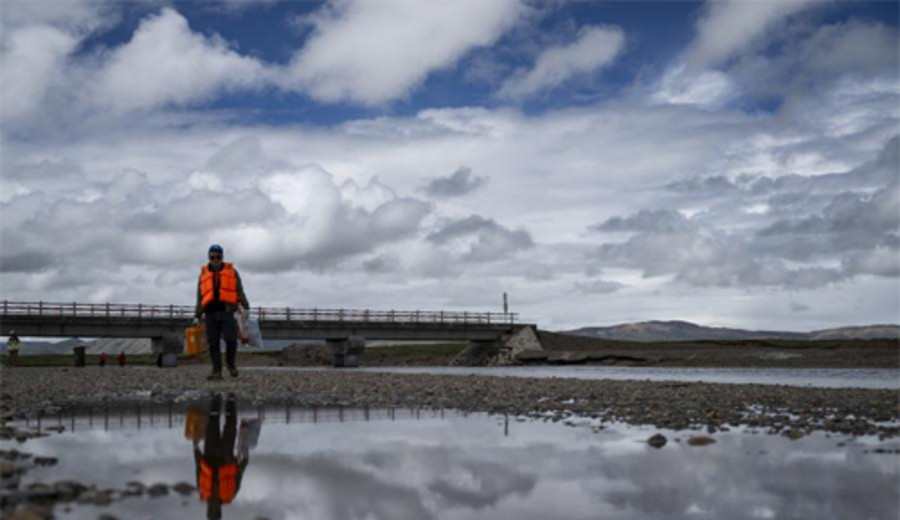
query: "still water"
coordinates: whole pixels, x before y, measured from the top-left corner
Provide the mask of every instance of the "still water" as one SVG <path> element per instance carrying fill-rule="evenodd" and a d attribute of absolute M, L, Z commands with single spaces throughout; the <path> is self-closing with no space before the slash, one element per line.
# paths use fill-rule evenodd
<path fill-rule="evenodd" d="M 875 368 L 832 369 L 820 368 L 702 368 L 644 367 L 567 366 L 482 367 L 365 367 L 355 368 L 354 371 L 449 375 L 479 375 L 516 377 L 598 379 L 702 382 L 713 383 L 736 383 L 844 388 L 848 387 L 863 388 L 900 388 L 900 370 Z M 296 367 L 264 367 L 250 370 L 273 370 L 318 371 L 331 369 Z"/>
<path fill-rule="evenodd" d="M 659 430 L 615 425 L 599 429 L 585 423 L 573 426 L 547 421 L 442 411 L 398 409 L 303 408 L 245 403 L 222 396 L 195 403 L 187 409 L 165 404 L 141 404 L 113 410 L 95 409 L 18 424 L 25 429 L 64 429 L 22 444 L 0 441 L 0 450 L 14 448 L 40 456 L 58 457 L 57 465 L 33 468 L 23 476 L 20 490 L 37 481 L 50 484 L 69 479 L 120 493 L 129 482 L 174 484 L 184 482 L 201 489 L 201 473 L 216 468 L 223 477 L 203 493 L 197 489 L 151 498 L 146 495 L 116 498 L 107 506 L 60 504 L 55 509 L 56 519 L 94 519 L 106 514 L 119 518 L 160 519 L 246 518 L 347 520 L 356 519 L 598 519 L 718 518 L 891 519 L 898 518 L 900 456 L 873 452 L 873 448 L 898 448 L 900 441 L 812 435 L 793 442 L 783 437 L 734 431 L 715 433 L 716 444 L 695 448 L 685 443 L 691 432 L 662 431 L 670 441 L 659 450 L 644 441 Z M 229 464 L 233 486 L 228 484 Z"/>

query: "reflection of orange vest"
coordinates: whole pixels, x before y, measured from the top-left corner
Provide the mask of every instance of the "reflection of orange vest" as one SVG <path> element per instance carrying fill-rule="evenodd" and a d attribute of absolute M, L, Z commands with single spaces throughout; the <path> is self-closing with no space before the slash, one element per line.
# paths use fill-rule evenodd
<path fill-rule="evenodd" d="M 200 286 L 202 298 L 202 307 L 204 307 L 214 299 L 214 279 L 217 275 L 220 281 L 219 286 L 219 301 L 225 303 L 238 304 L 237 283 L 237 278 L 232 263 L 224 263 L 222 269 L 217 272 L 211 271 L 207 265 L 202 266 L 200 278 Z"/>
<path fill-rule="evenodd" d="M 227 463 L 218 467 L 218 497 L 223 503 L 228 504 L 233 500 L 236 492 L 236 487 L 237 465 L 234 463 Z M 208 501 L 212 497 L 213 489 L 213 469 L 207 464 L 205 460 L 201 460 L 201 468 L 198 485 L 201 497 L 204 501 Z"/>

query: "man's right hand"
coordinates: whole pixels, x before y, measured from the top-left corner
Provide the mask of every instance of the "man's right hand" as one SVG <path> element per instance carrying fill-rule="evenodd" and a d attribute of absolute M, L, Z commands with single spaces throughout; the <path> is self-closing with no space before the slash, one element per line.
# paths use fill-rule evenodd
<path fill-rule="evenodd" d="M 200 319 L 195 317 L 192 321 L 192 326 L 196 327 L 197 326 L 198 326 Z"/>

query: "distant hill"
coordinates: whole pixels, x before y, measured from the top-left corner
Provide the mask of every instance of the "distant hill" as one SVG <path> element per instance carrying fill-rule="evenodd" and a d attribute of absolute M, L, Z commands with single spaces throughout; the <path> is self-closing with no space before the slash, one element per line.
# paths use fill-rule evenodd
<path fill-rule="evenodd" d="M 682 321 L 647 321 L 603 327 L 587 327 L 559 332 L 566 334 L 603 339 L 626 341 L 675 341 L 720 340 L 781 339 L 806 340 L 851 339 L 900 339 L 900 325 L 889 325 L 885 324 L 836 328 L 809 332 L 761 331 L 701 326 L 690 322 Z"/>

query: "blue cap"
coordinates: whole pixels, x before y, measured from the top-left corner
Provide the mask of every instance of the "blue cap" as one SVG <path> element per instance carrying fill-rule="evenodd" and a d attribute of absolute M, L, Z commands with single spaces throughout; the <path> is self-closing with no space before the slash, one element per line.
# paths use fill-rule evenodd
<path fill-rule="evenodd" d="M 214 251 L 218 252 L 223 253 L 223 249 L 221 245 L 217 244 L 212 244 L 209 248 L 208 252 L 212 252 Z"/>

